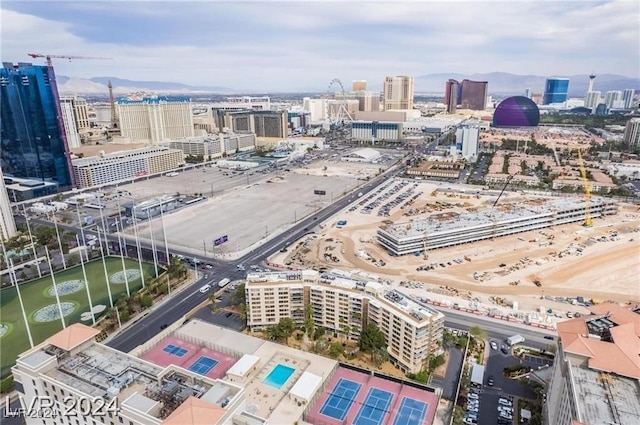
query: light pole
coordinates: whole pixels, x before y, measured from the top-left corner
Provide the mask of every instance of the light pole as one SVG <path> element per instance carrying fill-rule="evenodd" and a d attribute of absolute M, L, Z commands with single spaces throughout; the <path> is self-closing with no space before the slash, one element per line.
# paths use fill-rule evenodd
<path fill-rule="evenodd" d="M 54 226 L 55 228 L 58 241 L 59 248 L 62 261 L 63 269 L 67 270 L 66 269 L 66 264 L 63 251 L 61 238 L 60 237 L 59 229 L 57 223 L 56 215 L 55 210 L 53 214 Z"/>
<path fill-rule="evenodd" d="M 147 214 L 150 232 L 152 251 L 153 259 L 154 263 L 155 275 L 156 279 L 158 276 L 158 261 L 156 248 L 153 229 L 153 225 L 151 219 L 150 211 L 151 210 L 147 209 Z"/>
<path fill-rule="evenodd" d="M 47 246 L 45 248 L 45 252 L 47 257 L 47 261 L 49 265 L 56 301 L 63 329 L 66 329 L 66 325 L 63 314 L 61 306 L 59 294 L 57 288 L 54 271 L 53 271 L 49 254 Z"/>
<path fill-rule="evenodd" d="M 84 227 L 81 220 L 80 216 L 79 205 L 79 201 L 76 201 L 76 210 L 77 214 L 78 224 L 79 225 L 82 237 L 83 247 L 86 242 L 84 231 Z M 87 262 L 88 260 L 88 253 L 86 253 L 87 257 Z M 82 251 L 80 251 L 80 255 L 82 255 Z"/>
<path fill-rule="evenodd" d="M 15 275 L 15 271 L 12 260 L 9 259 L 10 273 L 9 271 L 10 279 L 13 275 L 13 279 L 21 308 L 22 315 L 26 326 L 28 338 L 29 339 L 30 347 L 33 348 L 34 344 L 30 329 L 29 323 L 26 314 L 17 279 Z M 5 260 L 6 258 L 6 251 L 5 254 Z M 4 250 L 4 244 L 3 246 L 3 252 Z M 64 328 L 64 321 L 63 326 Z"/>
<path fill-rule="evenodd" d="M 28 230 L 31 245 L 36 263 L 38 262 L 37 253 L 33 239 L 31 228 L 29 222 L 29 218 L 27 215 L 26 209 L 24 203 L 23 206 L 23 211 Z M 41 279 L 42 276 L 41 271 L 38 263 L 37 266 L 38 274 Z"/>
<path fill-rule="evenodd" d="M 89 288 L 88 280 L 84 263 L 82 256 L 81 254 L 80 256 L 80 261 L 84 279 L 85 287 L 87 294 L 88 301 L 91 314 L 92 318 L 93 325 L 95 326 L 96 322 L 95 317 L 91 296 Z M 76 233 L 76 239 L 79 246 L 79 238 L 77 234 Z"/>
<path fill-rule="evenodd" d="M 101 257 L 104 271 L 105 281 L 106 282 L 109 299 L 110 305 L 112 308 L 114 307 L 112 293 L 111 294 L 110 284 L 108 276 L 108 273 L 106 265 L 105 256 L 105 251 L 102 243 L 102 239 L 99 231 L 98 233 L 98 241 L 100 245 L 101 253 Z M 106 240 L 106 233 L 105 235 L 105 245 L 109 244 Z"/>

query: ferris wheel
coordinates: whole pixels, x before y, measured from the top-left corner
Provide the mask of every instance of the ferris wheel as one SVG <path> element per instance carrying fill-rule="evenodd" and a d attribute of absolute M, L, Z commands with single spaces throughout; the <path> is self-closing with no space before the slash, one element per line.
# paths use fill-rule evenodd
<path fill-rule="evenodd" d="M 346 107 L 346 97 L 344 87 L 342 83 L 338 78 L 335 78 L 328 84 L 327 95 L 328 100 L 326 106 L 327 117 L 332 125 L 342 125 L 346 120 L 351 121 L 353 120 Z"/>

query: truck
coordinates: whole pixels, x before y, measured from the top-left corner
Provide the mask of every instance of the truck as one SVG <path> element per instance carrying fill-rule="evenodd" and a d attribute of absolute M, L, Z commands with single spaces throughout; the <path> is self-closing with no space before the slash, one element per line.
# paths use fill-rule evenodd
<path fill-rule="evenodd" d="M 505 342 L 511 347 L 517 344 L 523 343 L 525 340 L 526 339 L 522 336 L 517 334 L 507 338 Z"/>
<path fill-rule="evenodd" d="M 225 287 L 229 282 L 230 284 L 230 279 L 228 278 L 224 278 L 218 282 L 218 286 L 221 288 Z"/>

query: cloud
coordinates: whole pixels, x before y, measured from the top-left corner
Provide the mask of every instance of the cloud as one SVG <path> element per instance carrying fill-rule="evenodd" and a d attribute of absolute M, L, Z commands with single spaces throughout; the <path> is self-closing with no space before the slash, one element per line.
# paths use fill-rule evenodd
<path fill-rule="evenodd" d="M 100 75 L 109 75 L 127 79 L 176 81 L 191 84 L 225 86 L 239 89 L 282 90 L 323 89 L 335 76 L 343 80 L 366 79 L 379 86 L 385 76 L 397 74 L 419 75 L 452 72 L 468 73 L 499 71 L 523 74 L 566 75 L 581 73 L 614 73 L 637 77 L 640 73 L 640 29 L 637 23 L 640 17 L 637 1 L 625 1 L 539 1 L 479 2 L 442 1 L 370 2 L 298 1 L 294 2 L 244 1 L 89 1 L 2 1 L 1 18 L 2 61 L 26 61 L 28 52 L 113 57 L 110 61 L 56 61 L 56 73 L 85 78 Z"/>

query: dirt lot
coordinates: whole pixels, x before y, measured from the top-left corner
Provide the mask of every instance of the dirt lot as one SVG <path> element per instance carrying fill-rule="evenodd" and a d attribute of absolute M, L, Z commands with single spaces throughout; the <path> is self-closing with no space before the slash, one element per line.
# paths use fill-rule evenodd
<path fill-rule="evenodd" d="M 588 299 L 621 301 L 640 300 L 640 233 L 640 214 L 637 206 L 620 204 L 617 215 L 595 220 L 592 228 L 586 228 L 577 223 L 430 251 L 427 259 L 415 256 L 392 257 L 375 242 L 376 230 L 383 220 L 406 221 L 433 212 L 435 201 L 448 202 L 451 211 L 461 212 L 491 207 L 495 197 L 463 194 L 447 195 L 433 192 L 439 186 L 429 183 L 421 183 L 418 189 L 423 194 L 410 206 L 421 213 L 408 218 L 398 205 L 392 209 L 389 217 L 379 217 L 375 210 L 370 214 L 361 214 L 361 206 L 354 212 L 343 211 L 328 223 L 319 238 L 309 238 L 296 249 L 272 259 L 300 267 L 319 267 L 349 269 L 356 268 L 393 280 L 397 286 L 401 281 L 422 282 L 424 289 L 406 289 L 410 292 L 424 293 L 428 290 L 458 296 L 467 290 L 466 299 L 494 304 L 497 297 L 506 298 L 508 304 L 516 301 L 522 309 L 538 310 L 542 305 L 558 307 L 555 301 L 541 298 L 582 296 Z M 428 271 L 416 271 L 419 266 L 432 263 L 445 264 Z M 516 203 L 524 197 L 511 193 L 504 202 Z M 348 224 L 340 230 L 335 225 L 337 220 L 347 220 Z M 325 253 L 334 256 L 334 260 L 326 260 Z M 618 237 L 611 237 L 611 231 L 618 231 Z M 386 265 L 374 264 L 375 260 L 382 260 Z M 607 241 L 597 241 L 604 236 Z"/>

